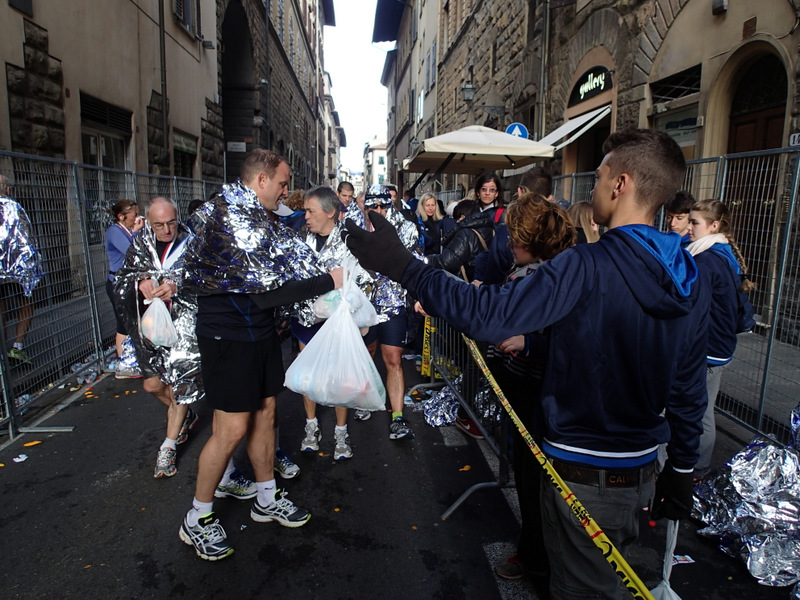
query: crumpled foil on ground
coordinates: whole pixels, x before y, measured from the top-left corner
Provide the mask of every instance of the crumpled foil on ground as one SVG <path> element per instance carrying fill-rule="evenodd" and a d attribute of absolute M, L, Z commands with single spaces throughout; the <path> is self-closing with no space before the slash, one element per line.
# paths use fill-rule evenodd
<path fill-rule="evenodd" d="M 40 254 L 36 249 L 30 221 L 24 209 L 15 201 L 9 197 L 0 195 L 0 283 L 8 281 L 15 281 L 20 284 L 26 296 L 30 296 L 33 290 L 43 276 Z"/>
<path fill-rule="evenodd" d="M 742 559 L 750 572 L 761 584 L 769 586 L 787 586 L 800 581 L 800 453 L 794 448 L 784 448 L 773 442 L 757 438 L 724 465 L 708 473 L 695 488 L 693 516 L 702 520 L 708 526 L 698 531 L 699 535 L 715 541 L 723 552 Z"/>
<path fill-rule="evenodd" d="M 459 402 L 453 389 L 449 386 L 446 386 L 429 399 L 423 402 L 423 415 L 427 424 L 433 427 L 438 427 L 450 425 L 454 423 L 459 406 Z M 460 375 L 453 383 L 454 387 L 460 390 L 461 380 Z"/>

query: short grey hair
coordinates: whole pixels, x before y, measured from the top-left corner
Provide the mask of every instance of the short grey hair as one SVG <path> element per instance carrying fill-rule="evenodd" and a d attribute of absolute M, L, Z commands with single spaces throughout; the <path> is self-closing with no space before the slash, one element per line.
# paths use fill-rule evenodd
<path fill-rule="evenodd" d="M 169 204 L 175 209 L 176 218 L 180 219 L 180 215 L 178 207 L 176 203 L 173 199 L 167 197 L 163 197 L 159 196 L 151 199 L 144 204 L 144 217 L 149 220 L 149 213 L 152 206 L 156 204 L 164 202 Z"/>
<path fill-rule="evenodd" d="M 318 186 L 306 192 L 304 196 L 304 201 L 313 198 L 317 199 L 323 212 L 327 213 L 334 210 L 334 218 L 337 218 L 341 207 L 341 203 L 336 192 L 332 188 L 325 186 Z"/>

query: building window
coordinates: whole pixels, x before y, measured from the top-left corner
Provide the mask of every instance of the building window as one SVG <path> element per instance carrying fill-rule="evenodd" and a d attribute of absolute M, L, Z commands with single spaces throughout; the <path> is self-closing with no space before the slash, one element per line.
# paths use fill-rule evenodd
<path fill-rule="evenodd" d="M 186 31 L 198 39 L 202 38 L 200 4 L 200 0 L 174 0 L 174 14 L 176 19 Z"/>
<path fill-rule="evenodd" d="M 197 154 L 197 138 L 173 129 L 173 143 L 174 173 L 177 177 L 192 178 L 194 174 L 194 166 Z"/>
<path fill-rule="evenodd" d="M 378 159 L 378 164 L 380 165 L 384 165 L 385 163 L 385 157 L 383 156 L 379 156 Z"/>
<path fill-rule="evenodd" d="M 674 74 L 657 81 L 650 84 L 653 99 L 653 103 L 664 103 L 700 92 L 701 74 L 701 65 L 698 64 L 688 69 Z"/>

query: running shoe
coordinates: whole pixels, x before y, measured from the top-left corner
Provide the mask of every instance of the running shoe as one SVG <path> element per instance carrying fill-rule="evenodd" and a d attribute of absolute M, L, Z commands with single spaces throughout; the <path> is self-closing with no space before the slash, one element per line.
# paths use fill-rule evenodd
<path fill-rule="evenodd" d="M 484 439 L 484 438 L 477 425 L 473 420 L 467 417 L 464 418 L 456 417 L 454 425 L 467 435 L 475 439 L 480 440 Z"/>
<path fill-rule="evenodd" d="M 180 539 L 188 545 L 194 546 L 196 552 L 199 557 L 211 561 L 216 561 L 231 555 L 234 551 L 233 547 L 227 542 L 226 533 L 213 512 L 200 518 L 197 525 L 190 527 L 185 518 L 179 532 Z"/>
<path fill-rule="evenodd" d="M 367 410 L 361 409 L 356 409 L 354 414 L 354 418 L 359 421 L 365 421 L 371 419 L 372 412 Z"/>
<path fill-rule="evenodd" d="M 286 497 L 287 493 L 285 490 L 277 489 L 275 494 L 278 499 L 270 505 L 266 507 L 260 505 L 257 497 L 251 510 L 251 517 L 254 521 L 261 522 L 267 522 L 276 521 L 283 526 L 293 528 L 299 527 L 305 524 L 311 517 L 310 513 L 303 509 L 297 507 Z"/>
<path fill-rule="evenodd" d="M 506 559 L 495 564 L 495 573 L 500 577 L 507 580 L 516 580 L 521 579 L 530 573 L 532 571 L 521 562 L 516 554 Z"/>
<path fill-rule="evenodd" d="M 391 421 L 390 428 L 389 439 L 393 440 L 404 439 L 404 438 L 413 439 L 414 435 L 407 421 L 402 417 L 397 417 Z"/>
<path fill-rule="evenodd" d="M 8 358 L 17 363 L 32 364 L 32 362 L 28 356 L 24 349 L 19 349 L 13 346 L 8 353 Z"/>
<path fill-rule="evenodd" d="M 218 485 L 213 495 L 218 498 L 231 497 L 242 500 L 256 497 L 258 489 L 256 483 L 248 479 L 237 469 L 236 469 L 227 483 Z"/>
<path fill-rule="evenodd" d="M 334 460 L 344 460 L 352 458 L 353 454 L 350 444 L 350 438 L 347 431 L 339 431 L 335 430 L 334 433 L 335 444 L 334 453 Z"/>
<path fill-rule="evenodd" d="M 154 478 L 171 477 L 177 473 L 176 462 L 176 450 L 171 448 L 161 448 L 158 452 L 156 464 L 154 472 Z"/>
<path fill-rule="evenodd" d="M 284 479 L 291 479 L 300 474 L 300 467 L 294 463 L 285 451 L 279 448 L 275 453 L 274 466 L 274 470 Z"/>
<path fill-rule="evenodd" d="M 187 441 L 189 431 L 193 429 L 197 424 L 199 420 L 199 415 L 190 409 L 189 409 L 179 432 L 177 440 L 177 444 L 181 444 Z"/>
<path fill-rule="evenodd" d="M 321 439 L 321 432 L 318 425 L 314 422 L 307 422 L 305 426 L 305 437 L 302 441 L 300 450 L 303 452 L 313 452 L 319 450 L 319 443 Z"/>

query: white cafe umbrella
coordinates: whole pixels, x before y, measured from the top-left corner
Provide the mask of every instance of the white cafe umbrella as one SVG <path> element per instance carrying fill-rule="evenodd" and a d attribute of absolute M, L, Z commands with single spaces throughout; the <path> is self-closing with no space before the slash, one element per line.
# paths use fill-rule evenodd
<path fill-rule="evenodd" d="M 543 158 L 551 158 L 555 152 L 553 146 L 541 144 L 537 142 L 478 125 L 473 125 L 423 140 L 413 155 L 404 161 L 403 170 L 418 173 L 424 173 L 433 170 L 439 173 L 478 174 L 485 172 L 520 167 L 537 161 Z"/>

